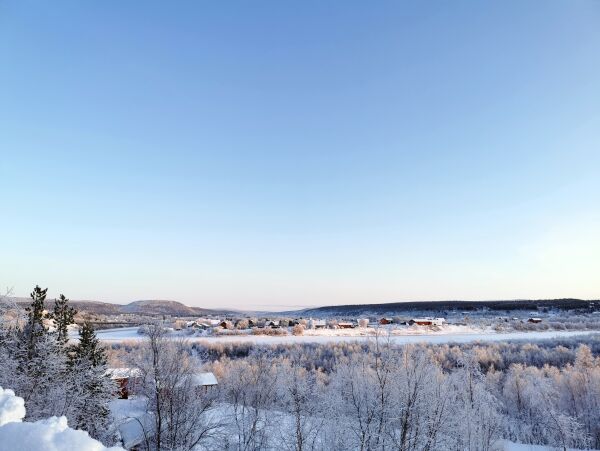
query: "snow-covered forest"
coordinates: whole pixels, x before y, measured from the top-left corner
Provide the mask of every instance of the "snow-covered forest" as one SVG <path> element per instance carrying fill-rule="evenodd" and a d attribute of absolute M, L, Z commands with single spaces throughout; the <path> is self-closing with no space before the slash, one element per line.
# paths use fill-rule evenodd
<path fill-rule="evenodd" d="M 600 341 L 597 336 L 553 342 L 481 343 L 397 346 L 383 333 L 368 342 L 282 345 L 216 344 L 209 347 L 170 337 L 160 324 L 149 325 L 145 340 L 103 347 L 89 326 L 82 327 L 78 342 L 68 341 L 67 330 L 74 314 L 65 296 L 46 306 L 45 291 L 36 286 L 26 318 L 2 322 L 0 338 L 0 385 L 24 400 L 25 422 L 45 421 L 51 417 L 66 417 L 48 422 L 86 431 L 107 446 L 127 445 L 126 421 L 142 433 L 135 442 L 139 449 L 156 450 L 440 450 L 495 450 L 504 441 L 564 448 L 600 449 Z M 137 368 L 140 381 L 129 399 L 115 400 L 116 387 L 107 375 L 109 365 Z M 197 390 L 192 381 L 199 370 L 213 372 L 220 382 L 215 388 Z"/>

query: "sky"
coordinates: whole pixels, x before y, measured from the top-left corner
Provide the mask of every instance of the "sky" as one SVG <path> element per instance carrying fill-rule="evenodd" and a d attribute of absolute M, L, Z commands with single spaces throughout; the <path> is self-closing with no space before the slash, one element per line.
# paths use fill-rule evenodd
<path fill-rule="evenodd" d="M 0 285 L 23 297 L 37 284 L 49 288 L 48 295 L 123 303 L 141 299 L 173 299 L 195 306 L 277 310 L 322 305 L 451 299 L 600 298 L 600 1 L 537 0 L 467 1 L 305 1 L 153 2 L 110 0 L 100 2 L 4 0 L 0 2 Z"/>

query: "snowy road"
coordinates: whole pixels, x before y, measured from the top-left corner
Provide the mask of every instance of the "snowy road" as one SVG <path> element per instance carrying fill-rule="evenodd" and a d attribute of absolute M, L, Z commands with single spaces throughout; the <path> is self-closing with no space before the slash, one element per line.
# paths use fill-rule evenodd
<path fill-rule="evenodd" d="M 600 331 L 542 331 L 538 332 L 482 333 L 443 333 L 412 335 L 396 335 L 391 337 L 392 342 L 399 344 L 420 343 L 463 343 L 475 341 L 494 341 L 523 340 L 534 341 L 555 338 L 562 338 L 600 334 Z M 238 335 L 234 336 L 202 337 L 191 336 L 186 338 L 192 342 L 224 343 L 249 342 L 263 344 L 312 343 L 348 342 L 372 340 L 372 336 L 338 336 L 334 335 L 274 336 L 246 335 Z M 137 327 L 124 328 L 101 330 L 97 332 L 98 339 L 109 342 L 115 342 L 135 340 L 141 340 L 144 336 L 137 333 Z"/>

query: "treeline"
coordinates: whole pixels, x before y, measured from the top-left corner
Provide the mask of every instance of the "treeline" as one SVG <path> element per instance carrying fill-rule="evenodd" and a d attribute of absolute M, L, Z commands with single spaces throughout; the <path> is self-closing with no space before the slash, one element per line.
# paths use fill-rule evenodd
<path fill-rule="evenodd" d="M 545 309 L 590 311 L 600 311 L 600 300 L 591 301 L 578 299 L 566 298 L 564 299 L 534 300 L 510 300 L 488 301 L 439 301 L 405 302 L 328 306 L 304 310 L 301 314 L 310 316 L 337 315 L 363 315 L 367 313 L 380 314 L 405 314 L 413 312 L 422 312 L 441 313 L 455 311 L 478 311 L 487 309 L 493 311 L 533 311 Z"/>
<path fill-rule="evenodd" d="M 68 332 L 76 311 L 69 304 L 69 300 L 63 295 L 56 299 L 52 311 L 47 313 L 45 303 L 47 290 L 36 286 L 31 295 L 30 305 L 26 309 L 26 318 L 16 318 L 12 321 L 1 321 L 0 326 L 0 387 L 11 389 L 24 400 L 27 413 L 26 420 L 34 421 L 54 416 L 66 416 L 69 424 L 73 428 L 86 430 L 92 437 L 111 443 L 108 403 L 115 389 L 111 380 L 105 375 L 107 368 L 105 350 L 101 347 L 93 329 L 85 323 L 80 330 L 78 344 L 69 344 Z"/>
<path fill-rule="evenodd" d="M 482 371 L 486 372 L 491 369 L 503 370 L 508 368 L 513 364 L 522 364 L 540 368 L 547 364 L 562 369 L 566 364 L 574 364 L 578 347 L 583 344 L 589 348 L 594 356 L 600 356 L 600 335 L 541 340 L 534 343 L 523 341 L 481 343 L 476 342 L 456 344 L 421 344 L 416 347 L 426 349 L 443 369 L 450 370 L 456 366 L 459 357 L 466 352 L 472 352 L 476 357 Z M 205 362 L 211 363 L 224 359 L 233 360 L 246 358 L 255 353 L 265 350 L 274 358 L 283 358 L 288 355 L 296 355 L 303 367 L 308 370 L 318 370 L 327 373 L 331 372 L 339 362 L 343 362 L 356 353 L 373 352 L 373 342 L 355 342 L 307 343 L 293 343 L 269 345 L 249 342 L 219 342 L 213 343 L 191 342 L 187 345 L 189 356 L 195 356 Z M 114 366 L 122 366 L 127 364 L 127 355 L 140 346 L 137 342 L 113 343 L 110 347 L 110 354 L 114 362 Z"/>

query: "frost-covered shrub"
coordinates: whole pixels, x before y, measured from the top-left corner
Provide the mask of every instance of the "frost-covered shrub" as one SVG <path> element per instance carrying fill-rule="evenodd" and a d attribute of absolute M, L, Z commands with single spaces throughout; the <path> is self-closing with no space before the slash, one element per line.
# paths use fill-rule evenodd
<path fill-rule="evenodd" d="M 296 324 L 292 329 L 292 334 L 295 336 L 299 336 L 304 334 L 304 326 L 300 324 Z"/>
<path fill-rule="evenodd" d="M 255 335 L 260 335 L 277 336 L 288 335 L 288 333 L 286 329 L 278 328 L 273 328 L 266 327 L 262 328 L 253 328 L 252 330 L 252 334 Z"/>

